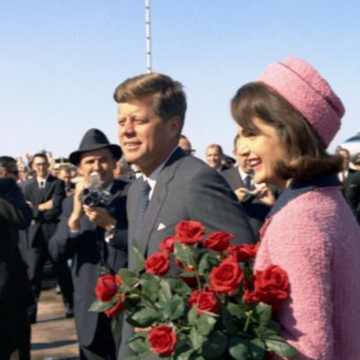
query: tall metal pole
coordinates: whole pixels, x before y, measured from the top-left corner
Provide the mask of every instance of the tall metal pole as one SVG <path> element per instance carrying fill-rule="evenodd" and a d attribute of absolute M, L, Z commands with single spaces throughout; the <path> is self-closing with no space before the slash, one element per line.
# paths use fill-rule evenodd
<path fill-rule="evenodd" d="M 146 30 L 146 56 L 147 68 L 147 72 L 150 73 L 152 72 L 152 68 L 151 49 L 151 32 L 150 13 L 150 0 L 145 0 L 145 10 Z"/>

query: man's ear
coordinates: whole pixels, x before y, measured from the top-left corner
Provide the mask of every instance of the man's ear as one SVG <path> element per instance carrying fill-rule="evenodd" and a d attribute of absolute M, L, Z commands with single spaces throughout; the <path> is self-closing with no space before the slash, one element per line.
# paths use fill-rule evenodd
<path fill-rule="evenodd" d="M 178 116 L 174 116 L 168 121 L 171 132 L 176 134 L 177 136 L 180 135 L 182 126 L 182 121 L 180 117 Z"/>

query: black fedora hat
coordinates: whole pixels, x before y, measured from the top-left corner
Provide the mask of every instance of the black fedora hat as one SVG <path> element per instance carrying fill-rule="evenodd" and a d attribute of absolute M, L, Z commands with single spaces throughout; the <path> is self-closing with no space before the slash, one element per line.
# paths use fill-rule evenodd
<path fill-rule="evenodd" d="M 114 144 L 110 144 L 107 138 L 104 133 L 97 129 L 94 128 L 87 131 L 82 140 L 79 147 L 79 150 L 72 152 L 69 156 L 69 160 L 72 164 L 77 165 L 79 164 L 81 154 L 84 152 L 105 148 L 109 148 L 112 152 L 116 161 L 122 156 L 122 152 L 119 146 Z"/>

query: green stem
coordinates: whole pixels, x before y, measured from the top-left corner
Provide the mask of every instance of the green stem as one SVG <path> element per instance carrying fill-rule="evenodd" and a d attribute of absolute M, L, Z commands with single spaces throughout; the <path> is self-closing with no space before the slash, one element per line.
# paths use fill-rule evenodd
<path fill-rule="evenodd" d="M 247 331 L 250 324 L 250 320 L 252 315 L 252 311 L 248 311 L 247 313 L 246 311 L 246 315 L 247 317 L 246 322 L 244 328 L 244 332 L 246 332 Z"/>

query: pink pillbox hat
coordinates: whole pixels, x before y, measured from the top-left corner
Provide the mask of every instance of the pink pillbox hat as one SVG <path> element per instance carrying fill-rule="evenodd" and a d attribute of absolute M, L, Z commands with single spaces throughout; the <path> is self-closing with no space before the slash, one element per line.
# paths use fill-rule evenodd
<path fill-rule="evenodd" d="M 258 80 L 273 88 L 298 110 L 308 121 L 317 132 L 327 147 L 339 129 L 341 124 L 341 117 L 345 114 L 345 109 L 341 101 L 328 84 L 313 67 L 303 60 L 297 57 L 289 57 L 282 62 L 274 63 L 266 67 L 263 73 Z"/>

